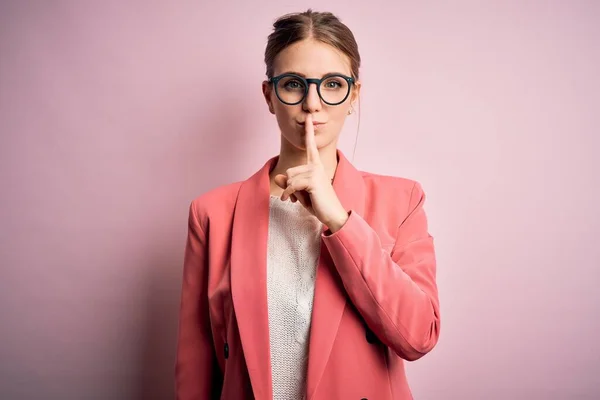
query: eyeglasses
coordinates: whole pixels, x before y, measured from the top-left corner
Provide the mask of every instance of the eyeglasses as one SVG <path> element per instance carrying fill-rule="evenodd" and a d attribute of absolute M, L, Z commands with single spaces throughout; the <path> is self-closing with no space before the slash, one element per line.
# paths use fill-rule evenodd
<path fill-rule="evenodd" d="M 305 78 L 295 74 L 287 73 L 271 78 L 267 81 L 274 85 L 276 95 L 281 102 L 287 105 L 297 105 L 304 101 L 308 93 L 310 83 L 316 84 L 319 97 L 325 103 L 329 105 L 338 105 L 344 102 L 349 96 L 351 87 L 355 82 L 354 78 L 339 74 L 333 74 L 327 75 L 320 79 L 309 78 Z"/>

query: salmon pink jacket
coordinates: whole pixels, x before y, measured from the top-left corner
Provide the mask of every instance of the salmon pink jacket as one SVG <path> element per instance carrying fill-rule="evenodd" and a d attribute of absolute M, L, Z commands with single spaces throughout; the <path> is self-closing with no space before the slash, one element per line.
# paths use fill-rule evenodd
<path fill-rule="evenodd" d="M 306 391 L 306 400 L 409 400 L 412 396 L 406 377 L 404 363 L 421 358 L 436 345 L 440 332 L 440 317 L 433 238 L 429 232 L 424 207 L 425 195 L 419 183 L 406 179 L 358 171 L 338 149 L 338 164 L 333 183 L 334 190 L 350 216 L 345 225 L 334 233 L 323 227 L 321 249 L 317 270 L 309 340 Z M 196 198 L 190 205 L 188 234 L 184 260 L 175 371 L 176 398 L 180 400 L 239 399 L 271 400 L 272 396 L 266 273 L 270 191 L 269 173 L 277 163 L 278 156 L 268 160 L 261 169 L 245 181 L 218 187 Z"/>

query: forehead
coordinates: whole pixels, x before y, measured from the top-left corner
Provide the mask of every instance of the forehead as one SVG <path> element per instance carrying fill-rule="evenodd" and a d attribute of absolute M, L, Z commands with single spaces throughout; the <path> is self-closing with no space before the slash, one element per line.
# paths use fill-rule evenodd
<path fill-rule="evenodd" d="M 289 46 L 279 53 L 274 60 L 274 75 L 276 76 L 282 73 L 293 71 L 300 73 L 308 77 L 315 78 L 319 78 L 328 73 L 336 72 L 351 76 L 351 68 L 350 59 L 343 53 L 337 49 L 327 44 L 311 39 L 306 39 Z"/>

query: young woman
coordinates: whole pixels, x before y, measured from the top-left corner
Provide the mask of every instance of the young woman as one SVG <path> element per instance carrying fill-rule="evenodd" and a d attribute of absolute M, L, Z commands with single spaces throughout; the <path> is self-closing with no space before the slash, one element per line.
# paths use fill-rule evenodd
<path fill-rule="evenodd" d="M 404 360 L 417 360 L 434 348 L 441 330 L 433 239 L 428 232 L 423 190 L 416 181 L 357 171 L 337 147 L 341 128 L 359 96 L 359 53 L 352 32 L 333 15 L 309 11 L 285 16 L 276 21 L 268 41 L 265 58 L 268 79 L 262 86 L 268 109 L 276 117 L 281 133 L 281 151 L 247 180 L 216 188 L 194 200 L 190 206 L 189 231 L 185 256 L 176 367 L 176 391 L 178 399 L 242 399 L 377 400 L 413 398 L 405 377 Z"/>

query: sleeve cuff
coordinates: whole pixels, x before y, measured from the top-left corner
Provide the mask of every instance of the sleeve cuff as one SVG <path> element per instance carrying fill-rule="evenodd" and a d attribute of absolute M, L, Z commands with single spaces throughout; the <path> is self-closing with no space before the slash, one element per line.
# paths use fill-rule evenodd
<path fill-rule="evenodd" d="M 350 210 L 349 212 L 348 210 L 348 218 L 346 222 L 340 229 L 335 232 L 332 232 L 329 228 L 322 233 L 322 237 L 325 238 L 332 238 L 341 235 L 340 232 L 341 232 L 348 229 L 347 227 L 350 223 L 354 222 L 352 220 L 356 219 L 356 213 L 354 210 Z"/>

